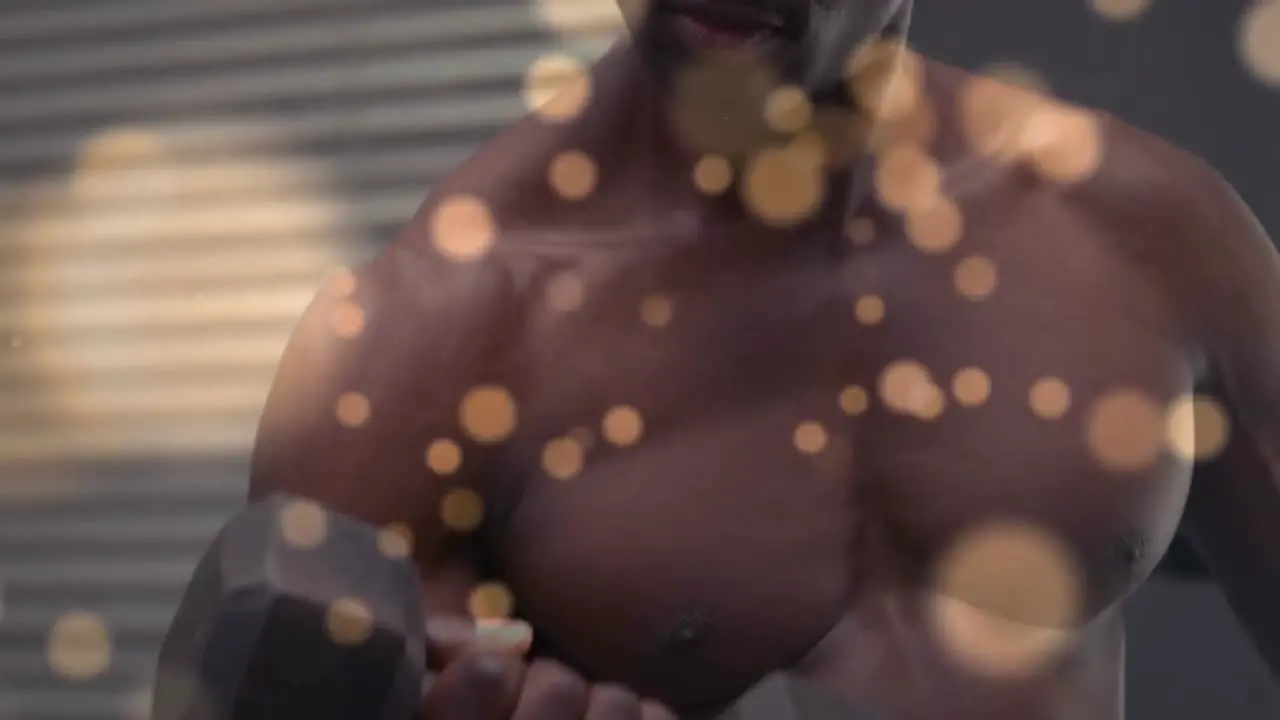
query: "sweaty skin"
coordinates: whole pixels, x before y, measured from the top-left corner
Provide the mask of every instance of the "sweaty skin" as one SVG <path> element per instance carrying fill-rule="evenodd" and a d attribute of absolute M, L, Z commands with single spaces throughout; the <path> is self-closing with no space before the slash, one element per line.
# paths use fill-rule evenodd
<path fill-rule="evenodd" d="M 634 47 L 621 44 L 594 67 L 591 104 L 570 124 L 527 118 L 501 134 L 438 186 L 394 244 L 317 295 L 288 346 L 261 422 L 250 496 L 287 490 L 372 522 L 410 526 L 430 617 L 466 616 L 476 584 L 501 580 L 537 636 L 527 658 L 435 643 L 432 665 L 444 672 L 422 708 L 426 720 L 655 720 L 713 714 L 770 671 L 791 670 L 897 720 L 1091 720 L 1123 717 L 1124 599 L 1150 574 L 1182 521 L 1270 666 L 1280 671 L 1280 317 L 1280 262 L 1260 227 L 1226 183 L 1201 161 L 1106 115 L 1071 109 L 1087 125 L 1051 125 L 1019 152 L 983 154 L 964 129 L 966 73 L 932 62 L 918 65 L 934 131 L 918 143 L 933 159 L 964 224 L 958 240 L 947 245 L 924 210 L 901 211 L 903 187 L 875 169 L 890 164 L 883 146 L 823 176 L 823 203 L 785 228 L 762 222 L 737 189 L 709 198 L 690 180 L 694 159 L 670 135 L 666 87 Z M 554 156 L 570 148 L 594 158 L 597 183 L 585 199 L 565 200 L 546 179 Z M 461 487 L 484 499 L 483 522 L 473 530 L 440 520 Z M 1011 89 L 983 107 L 1004 118 L 1022 117 L 1025 96 Z M 1198 462 L 1176 441 L 1190 414 L 1197 420 Z M 1097 167 L 1075 168 L 1097 140 Z M 1189 415 L 1186 397 L 1204 395 Z"/>

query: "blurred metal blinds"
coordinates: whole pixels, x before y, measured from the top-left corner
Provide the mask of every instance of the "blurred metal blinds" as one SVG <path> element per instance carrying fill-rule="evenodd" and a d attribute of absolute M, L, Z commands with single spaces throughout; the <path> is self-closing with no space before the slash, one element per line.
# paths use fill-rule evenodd
<path fill-rule="evenodd" d="M 247 451 L 271 374 L 293 322 L 327 271 L 370 252 L 410 216 L 435 180 L 521 111 L 520 79 L 531 60 L 556 48 L 594 54 L 612 37 L 611 0 L 550 0 L 555 19 L 587 17 L 572 42 L 547 30 L 532 7 L 507 0 L 6 0 L 0 8 L 0 470 L 0 720 L 142 718 L 156 649 L 194 562 L 244 492 Z"/>

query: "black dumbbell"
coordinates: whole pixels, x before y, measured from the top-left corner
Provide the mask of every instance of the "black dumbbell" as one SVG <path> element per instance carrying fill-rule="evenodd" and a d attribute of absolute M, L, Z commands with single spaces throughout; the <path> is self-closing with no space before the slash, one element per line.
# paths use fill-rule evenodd
<path fill-rule="evenodd" d="M 423 603 L 418 575 L 404 544 L 389 543 L 386 532 L 301 499 L 277 495 L 247 508 L 226 524 L 199 563 L 163 643 L 153 698 L 152 720 L 408 720 L 414 717 L 428 684 Z M 723 720 L 867 720 L 842 697 L 778 672 L 751 689 Z"/>
<path fill-rule="evenodd" d="M 161 648 L 153 699 L 153 720 L 406 720 L 416 713 L 423 690 L 426 656 L 423 602 L 417 571 L 404 552 L 387 552 L 386 535 L 366 523 L 325 510 L 310 501 L 278 495 L 248 507 L 225 525 L 198 565 Z"/>

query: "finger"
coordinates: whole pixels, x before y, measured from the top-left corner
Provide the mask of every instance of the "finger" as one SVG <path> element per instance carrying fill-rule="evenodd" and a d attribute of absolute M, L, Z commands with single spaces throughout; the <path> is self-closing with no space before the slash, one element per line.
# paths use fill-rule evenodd
<path fill-rule="evenodd" d="M 642 720 L 640 702 L 637 696 L 621 686 L 608 684 L 599 684 L 592 687 L 589 696 L 586 720 Z"/>
<path fill-rule="evenodd" d="M 493 619 L 491 620 L 481 620 L 476 623 L 477 645 L 486 650 L 499 650 L 520 655 L 526 654 L 532 645 L 533 635 L 532 627 L 524 621 L 509 619 Z"/>
<path fill-rule="evenodd" d="M 526 673 L 519 700 L 511 720 L 578 720 L 586 714 L 588 703 L 588 685 L 580 676 L 562 665 L 551 660 L 536 660 L 530 666 Z"/>
<path fill-rule="evenodd" d="M 461 656 L 475 642 L 476 630 L 474 622 L 468 617 L 445 615 L 437 615 L 427 619 L 425 626 L 429 665 L 435 669 L 442 669 Z"/>
<path fill-rule="evenodd" d="M 423 698 L 422 713 L 424 720 L 506 720 L 518 697 L 525 667 L 518 658 L 502 653 L 471 653 L 462 655 L 445 667 Z"/>
<path fill-rule="evenodd" d="M 507 653 L 518 656 L 523 655 L 528 649 L 532 639 L 532 631 L 529 625 L 521 621 L 483 621 L 478 623 L 467 617 L 441 615 L 432 617 L 426 622 L 427 654 L 432 668 L 441 669 L 465 654 L 484 653 Z"/>
<path fill-rule="evenodd" d="M 678 720 L 675 713 L 657 701 L 648 700 L 641 702 L 641 720 Z"/>

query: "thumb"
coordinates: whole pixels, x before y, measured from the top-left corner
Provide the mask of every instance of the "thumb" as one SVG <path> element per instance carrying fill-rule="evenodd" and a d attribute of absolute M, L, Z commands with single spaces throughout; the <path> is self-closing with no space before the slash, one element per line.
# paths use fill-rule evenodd
<path fill-rule="evenodd" d="M 430 618 L 426 624 L 427 654 L 432 669 L 441 669 L 466 654 L 491 654 L 521 657 L 528 651 L 532 641 L 532 627 L 520 620 L 486 619 L 476 621 L 464 616 L 441 615 Z"/>

